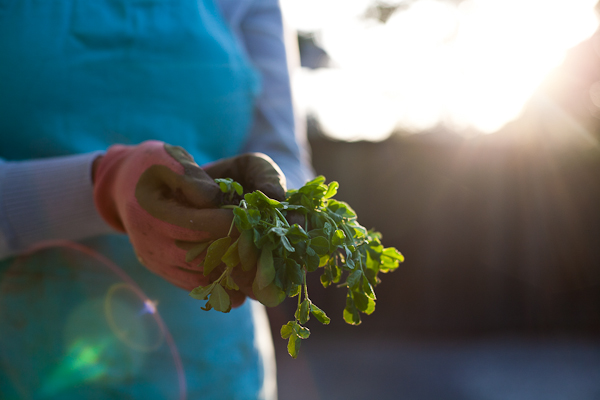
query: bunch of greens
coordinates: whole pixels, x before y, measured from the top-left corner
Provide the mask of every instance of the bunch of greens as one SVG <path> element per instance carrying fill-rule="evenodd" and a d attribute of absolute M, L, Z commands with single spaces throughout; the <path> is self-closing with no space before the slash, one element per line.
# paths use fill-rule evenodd
<path fill-rule="evenodd" d="M 191 261 L 206 250 L 206 255 L 203 262 L 204 275 L 208 275 L 223 262 L 227 266 L 219 278 L 207 286 L 195 288 L 190 294 L 194 298 L 207 301 L 203 310 L 231 311 L 231 302 L 225 288 L 235 290 L 239 289 L 230 274 L 239 265 L 246 271 L 258 266 L 252 288 L 257 300 L 269 307 L 277 306 L 287 297 L 299 297 L 294 318 L 281 328 L 281 337 L 288 340 L 288 352 L 293 358 L 297 357 L 301 340 L 309 337 L 310 331 L 304 326 L 312 314 L 320 323 L 329 324 L 330 318 L 309 299 L 306 274 L 322 269 L 320 280 L 324 288 L 334 284 L 347 288 L 346 303 L 342 316 L 348 324 L 357 325 L 361 323 L 360 313 L 370 314 L 374 311 L 376 298 L 374 288 L 380 282 L 378 272 L 386 273 L 395 270 L 405 258 L 394 248 L 383 248 L 380 233 L 367 230 L 357 222 L 357 216 L 348 204 L 333 199 L 339 185 L 336 181 L 326 185 L 324 176 L 319 176 L 299 189 L 288 191 L 284 202 L 275 201 L 259 191 L 245 194 L 238 205 L 226 205 L 222 207 L 233 209 L 234 217 L 229 235 L 209 243 L 201 243 L 187 252 L 186 260 Z M 243 190 L 239 184 L 229 179 L 216 179 L 226 197 L 242 196 Z M 287 219 L 292 213 L 303 218 L 303 224 L 290 224 Z M 234 224 L 241 234 L 237 240 L 233 241 L 231 234 Z"/>

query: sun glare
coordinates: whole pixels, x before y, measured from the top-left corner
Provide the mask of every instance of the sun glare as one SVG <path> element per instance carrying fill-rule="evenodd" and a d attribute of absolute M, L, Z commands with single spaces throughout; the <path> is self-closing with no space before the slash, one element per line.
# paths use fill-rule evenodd
<path fill-rule="evenodd" d="M 598 24 L 594 10 L 595 0 L 467 0 L 458 4 L 434 0 L 421 0 L 414 2 L 406 9 L 396 12 L 384 23 L 365 17 L 367 8 L 376 2 L 364 0 L 347 1 L 333 0 L 303 1 L 283 0 L 282 5 L 288 24 L 301 31 L 313 31 L 334 62 L 333 68 L 311 70 L 303 69 L 294 76 L 293 85 L 300 105 L 316 115 L 327 134 L 341 140 L 383 140 L 398 128 L 411 133 L 426 130 L 442 122 L 458 131 L 493 132 L 519 115 L 524 104 L 549 72 L 563 60 L 566 50 L 593 34 Z"/>

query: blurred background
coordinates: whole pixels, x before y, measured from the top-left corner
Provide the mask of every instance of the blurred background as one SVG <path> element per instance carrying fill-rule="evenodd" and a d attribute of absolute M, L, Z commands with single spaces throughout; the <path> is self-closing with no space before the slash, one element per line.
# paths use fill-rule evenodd
<path fill-rule="evenodd" d="M 333 318 L 329 327 L 310 320 L 311 337 L 303 343 L 298 360 L 290 359 L 278 329 L 293 316 L 294 300 L 269 311 L 277 353 L 280 400 L 305 399 L 491 399 L 556 399 L 599 400 L 600 396 L 600 37 L 597 0 L 281 0 L 287 25 L 296 30 L 302 66 L 292 77 L 297 106 L 305 114 L 315 171 L 341 183 L 337 198 L 353 206 L 362 225 L 382 232 L 384 245 L 397 247 L 407 258 L 397 271 L 381 277 L 376 311 L 355 328 L 342 320 L 344 289 L 322 289 L 316 275 L 309 284 L 311 299 Z"/>

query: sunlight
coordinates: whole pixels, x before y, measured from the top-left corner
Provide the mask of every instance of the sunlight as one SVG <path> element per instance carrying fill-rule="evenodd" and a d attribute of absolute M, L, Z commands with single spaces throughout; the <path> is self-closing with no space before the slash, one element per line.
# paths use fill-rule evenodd
<path fill-rule="evenodd" d="M 327 134 L 340 140 L 382 140 L 398 129 L 410 132 L 424 131 L 442 122 L 458 131 L 493 132 L 517 116 L 532 93 L 553 68 L 563 60 L 566 50 L 592 34 L 598 24 L 593 8 L 597 0 L 465 0 L 458 7 L 451 2 L 423 0 L 412 3 L 407 9 L 394 13 L 385 24 L 365 17 L 365 11 L 374 2 L 363 0 L 348 1 L 328 0 L 301 2 L 283 0 L 282 5 L 287 22 L 297 30 L 314 32 L 334 62 L 334 68 L 301 71 L 294 77 L 293 84 L 300 105 L 316 115 Z"/>
<path fill-rule="evenodd" d="M 473 126 L 482 132 L 493 132 L 518 115 L 521 109 L 532 93 L 553 68 L 563 60 L 566 50 L 592 34 L 598 23 L 592 11 L 595 1 L 560 0 L 551 2 L 540 0 L 517 0 L 497 1 L 471 0 L 461 4 L 459 8 L 461 17 L 460 30 L 453 44 L 451 64 L 453 69 L 454 85 L 449 87 L 455 101 L 449 104 L 448 114 L 460 124 Z"/>

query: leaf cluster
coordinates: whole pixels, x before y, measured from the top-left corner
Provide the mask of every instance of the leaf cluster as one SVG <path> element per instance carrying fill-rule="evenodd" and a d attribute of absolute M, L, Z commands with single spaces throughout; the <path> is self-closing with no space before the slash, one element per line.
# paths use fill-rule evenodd
<path fill-rule="evenodd" d="M 246 193 L 238 206 L 223 206 L 233 209 L 234 216 L 233 223 L 241 234 L 233 244 L 230 235 L 209 243 L 204 261 L 204 274 L 208 275 L 215 267 L 223 263 L 227 266 L 220 278 L 207 286 L 194 289 L 189 295 L 202 300 L 208 300 L 204 308 L 227 312 L 231 307 L 225 287 L 237 290 L 230 273 L 239 264 L 245 271 L 257 266 L 253 289 L 256 298 L 268 307 L 276 306 L 287 297 L 298 297 L 298 303 L 294 318 L 281 328 L 281 337 L 288 340 L 288 352 L 293 358 L 297 357 L 302 339 L 308 338 L 311 332 L 304 326 L 312 316 L 323 324 L 329 324 L 330 318 L 309 299 L 305 274 L 321 270 L 320 280 L 324 288 L 335 284 L 347 289 L 343 318 L 348 324 L 357 325 L 361 323 L 360 313 L 371 314 L 375 309 L 376 298 L 374 287 L 380 282 L 379 273 L 394 271 L 405 258 L 394 248 L 383 248 L 380 233 L 367 230 L 358 223 L 356 214 L 348 204 L 334 199 L 339 185 L 334 181 L 326 185 L 324 176 L 319 176 L 299 189 L 287 191 L 284 203 L 270 198 L 260 191 Z M 239 187 L 232 182 L 219 183 L 224 193 L 239 192 Z M 288 218 L 293 214 L 303 219 L 303 223 L 289 223 Z M 188 258 L 196 257 L 201 253 L 188 251 Z"/>

